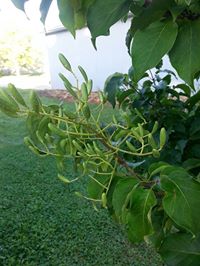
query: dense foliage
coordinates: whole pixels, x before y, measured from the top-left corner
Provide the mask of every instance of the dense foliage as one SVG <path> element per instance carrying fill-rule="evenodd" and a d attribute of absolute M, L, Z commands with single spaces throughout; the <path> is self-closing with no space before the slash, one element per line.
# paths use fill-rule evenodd
<path fill-rule="evenodd" d="M 30 149 L 40 156 L 52 155 L 57 158 L 57 163 L 59 171 L 58 177 L 68 184 L 84 177 L 88 179 L 88 196 L 76 194 L 91 200 L 95 206 L 101 203 L 117 221 L 125 225 L 130 241 L 139 242 L 143 240 L 153 243 L 156 249 L 161 255 L 167 265 L 199 265 L 199 247 L 200 227 L 198 215 L 198 208 L 200 201 L 200 185 L 199 181 L 200 163 L 199 149 L 200 145 L 200 104 L 200 92 L 195 90 L 194 81 L 198 76 L 200 70 L 199 49 L 200 1 L 196 0 L 168 1 L 156 0 L 150 1 L 112 0 L 66 1 L 58 0 L 58 5 L 60 12 L 60 18 L 64 25 L 75 35 L 75 30 L 82 27 L 87 23 L 92 35 L 92 40 L 95 46 L 95 39 L 100 35 L 108 35 L 110 26 L 122 18 L 126 19 L 128 11 L 132 20 L 132 24 L 127 36 L 127 45 L 134 65 L 126 75 L 117 73 L 107 79 L 104 91 L 99 94 L 100 104 L 91 110 L 88 101 L 92 88 L 92 82 L 88 78 L 84 70 L 79 67 L 84 80 L 80 86 L 71 65 L 63 55 L 59 56 L 62 64 L 75 78 L 76 85 L 72 85 L 63 74 L 59 74 L 69 93 L 74 97 L 75 105 L 74 113 L 66 111 L 62 104 L 47 106 L 43 105 L 35 92 L 31 96 L 31 107 L 28 107 L 13 85 L 9 86 L 10 94 L 4 92 L 0 99 L 1 110 L 11 116 L 28 115 L 27 123 L 30 134 L 25 140 Z M 173 65 L 182 79 L 186 82 L 175 86 L 171 82 L 171 78 L 175 73 L 161 69 L 161 59 L 167 52 Z M 119 107 L 120 111 L 108 124 L 102 121 L 101 114 L 107 100 L 114 106 Z M 70 180 L 65 177 L 65 160 L 73 156 L 76 168 L 81 172 L 80 178 Z M 41 1 L 42 18 L 44 22 L 51 1 Z M 22 1 L 13 1 L 17 5 L 23 8 Z M 157 70 L 153 72 L 144 72 L 156 66 Z"/>

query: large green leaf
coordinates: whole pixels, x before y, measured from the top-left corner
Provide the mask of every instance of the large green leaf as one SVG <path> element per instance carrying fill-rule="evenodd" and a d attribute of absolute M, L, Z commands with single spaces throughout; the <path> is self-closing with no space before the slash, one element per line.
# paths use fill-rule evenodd
<path fill-rule="evenodd" d="M 41 20 L 44 24 L 50 7 L 53 0 L 42 0 L 41 4 L 40 4 Z"/>
<path fill-rule="evenodd" d="M 109 182 L 110 178 L 110 176 L 108 175 L 96 175 L 98 174 L 94 175 L 93 179 L 90 179 L 88 183 L 88 187 L 87 188 L 89 197 L 93 198 L 94 199 L 101 199 L 101 196 L 102 194 L 105 189 L 106 184 Z"/>
<path fill-rule="evenodd" d="M 123 86 L 124 76 L 124 74 L 120 73 L 116 73 L 108 77 L 105 83 L 104 87 L 104 91 L 107 95 L 107 97 L 108 101 L 112 104 L 113 108 L 115 107 L 116 103 L 116 98 L 117 92 L 119 92 L 121 87 Z"/>
<path fill-rule="evenodd" d="M 173 47 L 169 54 L 171 62 L 174 67 L 177 71 L 180 77 L 190 85 L 193 85 L 193 80 L 195 75 L 200 69 L 200 62 L 199 58 L 200 50 L 200 20 L 190 21 L 188 20 L 183 23 L 179 30 L 179 32 L 177 38 Z"/>
<path fill-rule="evenodd" d="M 131 31 L 133 35 L 138 29 L 143 29 L 147 27 L 152 23 L 155 21 L 160 20 L 160 19 L 173 4 L 173 0 L 167 0 L 169 1 L 163 0 L 154 0 L 148 7 L 144 8 L 143 7 L 143 11 L 137 16 L 132 19 Z"/>
<path fill-rule="evenodd" d="M 89 7 L 92 3 L 95 0 L 75 0 L 77 1 L 69 0 L 57 0 L 58 7 L 59 11 L 59 16 L 62 23 L 72 34 L 75 38 L 75 33 L 76 29 L 79 29 L 85 26 L 86 24 L 86 15 Z"/>
<path fill-rule="evenodd" d="M 183 166 L 187 171 L 188 169 L 188 171 L 192 169 L 199 168 L 200 166 L 200 159 L 192 158 L 189 159 L 183 162 Z"/>
<path fill-rule="evenodd" d="M 125 178 L 127 179 L 120 180 L 117 184 L 113 193 L 113 197 L 112 202 L 115 213 L 119 220 L 121 220 L 122 213 L 126 203 L 129 199 L 129 194 L 138 183 L 138 182 L 136 179 L 132 178 Z"/>
<path fill-rule="evenodd" d="M 156 205 L 156 198 L 153 191 L 150 189 L 145 189 L 137 187 L 131 194 L 130 201 L 130 208 L 127 213 L 126 218 L 128 226 L 128 233 L 129 239 L 133 242 L 139 242 L 144 240 L 144 237 L 149 235 L 153 233 L 153 229 L 151 221 L 151 212 L 152 208 Z"/>
<path fill-rule="evenodd" d="M 62 23 L 71 33 L 75 38 L 75 24 L 74 9 L 72 4 L 70 0 L 57 0 L 58 7 L 59 11 L 59 16 Z"/>
<path fill-rule="evenodd" d="M 93 41 L 95 42 L 95 40 L 98 36 L 103 35 L 109 35 L 109 28 L 121 18 L 128 13 L 131 2 L 131 0 L 108 0 L 104 1 L 100 0 L 95 0 L 93 4 L 90 7 L 88 11 L 87 19 L 88 23 L 88 28 L 90 29 L 92 36 Z"/>
<path fill-rule="evenodd" d="M 189 231 L 195 235 L 200 232 L 199 214 L 198 210 L 200 205 L 200 184 L 192 179 L 192 177 L 185 171 L 183 169 L 179 170 L 174 170 L 170 171 L 170 168 L 163 171 L 163 175 L 161 175 L 161 188 L 165 191 L 165 195 L 163 199 L 163 207 L 165 211 L 172 220 L 179 226 Z"/>
<path fill-rule="evenodd" d="M 175 233 L 177 234 L 173 234 L 165 239 L 164 240 L 159 252 L 166 264 L 170 266 L 196 266 L 200 265 L 200 237 L 199 237 L 192 239 L 191 235 L 183 233 Z"/>
<path fill-rule="evenodd" d="M 149 27 L 143 30 L 138 30 L 135 35 L 132 46 L 132 57 L 133 65 L 135 72 L 135 76 L 136 82 L 142 77 L 146 70 L 150 69 L 157 65 L 165 54 L 169 52 L 173 45 L 175 41 L 177 34 L 177 26 L 175 22 L 169 21 L 163 22 L 156 22 L 152 23 Z"/>
<path fill-rule="evenodd" d="M 29 1 L 27 0 L 11 0 L 15 6 L 19 9 L 22 9 L 20 10 L 25 11 L 24 9 L 24 5 L 26 1 Z"/>

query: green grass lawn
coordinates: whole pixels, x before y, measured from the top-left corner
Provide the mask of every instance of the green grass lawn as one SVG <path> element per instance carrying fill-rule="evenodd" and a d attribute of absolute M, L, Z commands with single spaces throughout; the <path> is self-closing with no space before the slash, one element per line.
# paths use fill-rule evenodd
<path fill-rule="evenodd" d="M 23 138 L 26 134 L 26 130 L 24 120 L 10 119 L 0 113 L 0 266 L 14 265 L 12 266 L 30 265 L 37 266 L 41 265 L 64 266 L 71 266 L 75 265 L 84 266 L 102 266 L 106 265 L 115 266 L 120 265 L 151 266 L 162 265 L 160 259 L 153 250 L 144 244 L 140 245 L 133 245 L 128 242 L 119 225 L 115 224 L 109 216 L 106 210 L 95 211 L 89 202 L 77 197 L 73 192 L 78 190 L 82 191 L 85 189 L 78 184 L 68 187 L 57 179 L 57 174 L 54 159 L 52 158 L 42 159 L 33 154 L 27 149 L 23 143 Z M 73 170 L 72 163 L 68 163 L 67 168 L 72 178 L 73 176 Z"/>

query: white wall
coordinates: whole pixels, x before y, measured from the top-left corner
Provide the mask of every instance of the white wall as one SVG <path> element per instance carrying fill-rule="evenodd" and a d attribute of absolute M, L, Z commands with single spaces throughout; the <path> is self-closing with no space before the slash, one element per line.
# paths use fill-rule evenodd
<path fill-rule="evenodd" d="M 49 60 L 51 81 L 51 85 L 53 89 L 63 89 L 63 84 L 58 75 L 59 71 L 63 73 L 72 81 L 74 80 L 69 73 L 65 71 L 58 59 L 58 54 L 63 53 L 70 62 L 73 68 L 76 69 L 79 64 L 86 70 L 89 78 L 93 79 L 94 85 L 94 90 L 102 89 L 105 81 L 108 76 L 116 72 L 126 73 L 131 65 L 131 60 L 127 52 L 127 49 L 125 43 L 125 37 L 129 27 L 129 23 L 118 22 L 111 29 L 111 33 L 109 37 L 107 36 L 97 38 L 97 52 L 94 48 L 91 42 L 89 30 L 85 28 L 77 32 L 76 41 L 69 32 L 64 31 L 56 34 L 47 35 L 47 43 L 49 56 Z"/>

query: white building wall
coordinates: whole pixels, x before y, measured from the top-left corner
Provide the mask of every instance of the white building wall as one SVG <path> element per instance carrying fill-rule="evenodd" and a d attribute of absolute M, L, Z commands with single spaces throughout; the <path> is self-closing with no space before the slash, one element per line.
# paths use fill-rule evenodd
<path fill-rule="evenodd" d="M 62 72 L 72 83 L 73 77 L 61 65 L 58 59 L 58 53 L 63 53 L 64 54 L 78 74 L 77 66 L 80 65 L 85 69 L 90 79 L 93 79 L 94 85 L 94 90 L 103 89 L 104 83 L 108 76 L 116 72 L 126 73 L 131 65 L 131 58 L 129 57 L 125 43 L 126 34 L 130 25 L 129 22 L 123 23 L 124 22 L 119 22 L 112 27 L 110 36 L 98 37 L 96 42 L 97 46 L 97 50 L 95 50 L 90 39 L 90 34 L 87 28 L 77 31 L 77 35 L 75 40 L 69 32 L 65 31 L 47 35 L 47 43 L 49 56 L 49 60 L 51 81 L 51 85 L 53 89 L 62 89 L 63 85 L 62 82 L 58 76 L 58 72 Z"/>

